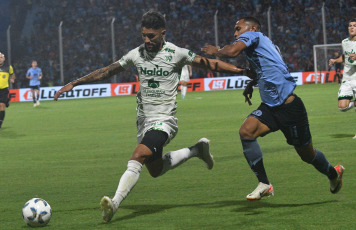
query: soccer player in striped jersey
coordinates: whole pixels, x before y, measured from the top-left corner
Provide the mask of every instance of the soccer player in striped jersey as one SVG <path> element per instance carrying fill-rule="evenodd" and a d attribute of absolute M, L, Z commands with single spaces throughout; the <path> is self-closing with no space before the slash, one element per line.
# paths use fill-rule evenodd
<path fill-rule="evenodd" d="M 5 55 L 0 52 L 0 130 L 1 128 L 5 118 L 5 111 L 7 106 L 8 108 L 10 99 L 9 98 L 9 81 L 14 84 L 15 79 L 15 75 L 12 66 L 5 63 Z"/>
<path fill-rule="evenodd" d="M 256 72 L 256 76 L 248 85 L 243 93 L 247 102 L 251 104 L 250 99 L 252 95 L 253 85 L 258 84 L 260 95 L 262 101 L 261 105 L 246 118 L 239 131 L 241 141 L 244 155 L 251 169 L 255 174 L 259 183 L 257 187 L 254 191 L 247 195 L 247 200 L 259 200 L 264 196 L 274 195 L 274 189 L 267 176 L 264 166 L 262 152 L 257 140 L 258 137 L 262 137 L 273 131 L 281 130 L 285 136 L 288 144 L 293 146 L 303 161 L 313 165 L 317 170 L 327 176 L 330 182 L 330 191 L 335 194 L 340 190 L 342 183 L 343 166 L 339 165 L 334 168 L 329 162 L 321 151 L 314 148 L 312 142 L 312 138 L 310 133 L 307 113 L 302 101 L 294 92 L 296 84 L 281 56 L 278 50 L 271 40 L 260 31 L 261 24 L 255 17 L 243 17 L 236 22 L 234 34 L 236 42 L 222 48 L 209 45 L 205 47 L 201 50 L 210 55 L 215 55 L 222 58 L 224 57 L 233 58 L 244 52 L 246 55 L 251 68 Z"/>
<path fill-rule="evenodd" d="M 350 36 L 342 41 L 343 54 L 338 58 L 329 60 L 329 65 L 332 66 L 337 63 L 344 63 L 344 68 L 342 82 L 338 94 L 338 107 L 340 111 L 344 112 L 356 107 L 356 18 L 349 21 L 348 31 Z M 356 139 L 356 135 L 352 138 Z"/>
<path fill-rule="evenodd" d="M 135 65 L 138 72 L 140 86 L 137 96 L 137 145 L 128 163 L 126 172 L 121 176 L 115 195 L 112 199 L 106 196 L 103 197 L 100 203 L 102 211 L 102 217 L 105 222 L 109 222 L 118 209 L 121 203 L 137 183 L 143 165 L 145 165 L 152 177 L 159 177 L 193 157 L 198 157 L 204 161 L 208 169 L 212 169 L 214 162 L 209 150 L 209 139 L 201 138 L 195 145 L 175 151 L 168 152 L 162 156 L 163 149 L 176 135 L 178 131 L 177 119 L 175 116 L 177 107 L 176 98 L 180 72 L 185 65 L 191 65 L 216 71 L 235 73 L 240 73 L 244 70 L 216 59 L 209 59 L 198 55 L 187 49 L 179 47 L 165 40 L 166 29 L 166 22 L 163 15 L 154 11 L 149 11 L 143 15 L 141 23 L 141 33 L 144 43 L 138 47 L 130 51 L 118 61 L 108 66 L 93 72 L 77 80 L 72 81 L 60 89 L 55 95 L 55 101 L 63 93 L 72 90 L 75 86 L 106 79 Z"/>

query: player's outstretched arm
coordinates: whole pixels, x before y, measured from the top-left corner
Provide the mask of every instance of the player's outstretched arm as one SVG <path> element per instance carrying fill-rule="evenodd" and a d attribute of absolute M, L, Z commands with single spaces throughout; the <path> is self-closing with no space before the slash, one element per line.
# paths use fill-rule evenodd
<path fill-rule="evenodd" d="M 245 43 L 241 42 L 242 41 L 238 41 L 232 44 L 228 45 L 227 45 L 220 49 L 220 47 L 216 46 L 208 45 L 204 46 L 201 50 L 202 51 L 209 55 L 213 55 L 222 58 L 232 58 L 238 56 L 246 47 Z"/>
<path fill-rule="evenodd" d="M 201 68 L 209 69 L 216 72 L 236 73 L 242 73 L 244 70 L 245 69 L 239 68 L 233 65 L 222 61 L 217 59 L 212 59 L 196 55 L 192 63 L 193 66 Z"/>
<path fill-rule="evenodd" d="M 83 77 L 73 81 L 64 86 L 58 91 L 56 93 L 53 100 L 57 101 L 59 97 L 62 93 L 67 92 L 73 89 L 75 86 L 89 83 L 103 80 L 107 79 L 120 72 L 125 70 L 120 64 L 119 62 L 115 62 L 110 65 L 97 70 Z"/>

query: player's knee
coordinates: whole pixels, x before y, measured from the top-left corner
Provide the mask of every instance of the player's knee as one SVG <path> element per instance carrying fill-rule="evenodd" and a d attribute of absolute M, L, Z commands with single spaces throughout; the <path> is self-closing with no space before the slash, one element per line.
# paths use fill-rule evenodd
<path fill-rule="evenodd" d="M 155 162 L 147 163 L 146 162 L 146 167 L 148 170 L 150 175 L 154 178 L 156 178 L 160 176 L 163 168 L 163 165 L 158 161 L 153 161 Z"/>
<path fill-rule="evenodd" d="M 241 126 L 239 130 L 240 139 L 241 138 L 247 139 L 251 139 L 255 138 L 253 132 L 246 126 Z"/>
<path fill-rule="evenodd" d="M 149 171 L 149 172 L 151 176 L 151 177 L 156 178 L 160 176 L 161 174 L 161 172 L 159 172 L 156 170 L 152 171 Z"/>

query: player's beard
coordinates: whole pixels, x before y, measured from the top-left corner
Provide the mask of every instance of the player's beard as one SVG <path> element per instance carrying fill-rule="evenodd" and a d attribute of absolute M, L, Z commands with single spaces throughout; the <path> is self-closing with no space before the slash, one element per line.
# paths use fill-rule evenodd
<path fill-rule="evenodd" d="M 145 43 L 145 48 L 147 52 L 153 52 L 157 53 L 161 48 L 163 44 L 163 42 L 161 43 Z"/>

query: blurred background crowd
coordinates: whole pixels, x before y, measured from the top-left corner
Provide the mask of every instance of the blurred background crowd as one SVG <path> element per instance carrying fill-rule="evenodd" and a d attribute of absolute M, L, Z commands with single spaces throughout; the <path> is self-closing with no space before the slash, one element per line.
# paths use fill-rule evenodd
<path fill-rule="evenodd" d="M 327 37 L 327 43 L 339 43 L 348 36 L 347 28 L 349 19 L 355 15 L 356 5 L 356 0 L 295 0 L 223 0 L 109 0 L 3 0 L 8 2 L 9 12 L 0 11 L 1 15 L 10 14 L 12 63 L 18 80 L 13 87 L 18 88 L 28 87 L 28 82 L 25 78 L 26 71 L 31 65 L 31 60 L 37 60 L 44 74 L 42 86 L 60 85 L 58 27 L 62 20 L 64 70 L 64 82 L 66 83 L 113 62 L 111 44 L 111 19 L 116 18 L 114 25 L 115 31 L 115 42 L 117 59 L 142 43 L 140 32 L 141 15 L 148 10 L 153 9 L 165 14 L 167 21 L 167 31 L 166 40 L 200 54 L 200 48 L 207 44 L 215 44 L 214 27 L 214 15 L 218 9 L 219 46 L 223 46 L 234 42 L 234 25 L 239 17 L 250 15 L 257 17 L 262 23 L 262 32 L 267 33 L 267 11 L 271 6 L 272 39 L 279 48 L 291 72 L 306 71 L 313 71 L 313 45 L 324 43 L 323 39 L 321 19 L 321 8 L 325 2 Z M 118 75 L 117 82 L 129 82 L 136 81 L 136 73 L 133 69 Z M 193 68 L 193 78 L 201 78 L 215 76 L 217 74 L 195 68 Z M 226 60 L 236 65 L 244 67 L 248 64 L 242 57 L 238 59 Z M 6 43 L 6 38 L 1 37 L 2 43 Z M 4 20 L 0 26 L 4 26 Z"/>

